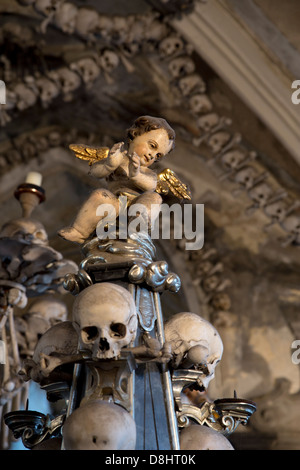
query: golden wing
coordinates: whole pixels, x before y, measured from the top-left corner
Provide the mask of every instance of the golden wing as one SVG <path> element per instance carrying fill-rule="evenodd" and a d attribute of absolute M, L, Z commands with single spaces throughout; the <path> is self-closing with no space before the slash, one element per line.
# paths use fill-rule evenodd
<path fill-rule="evenodd" d="M 91 165 L 96 162 L 101 160 L 107 158 L 109 152 L 109 148 L 107 147 L 93 147 L 85 145 L 79 144 L 70 144 L 69 147 L 74 153 L 76 157 L 80 159 L 89 161 L 89 165 Z"/>
<path fill-rule="evenodd" d="M 191 193 L 187 185 L 180 181 L 175 172 L 169 169 L 166 169 L 158 174 L 158 180 L 156 190 L 159 194 L 167 194 L 170 190 L 178 199 L 184 199 L 191 200 Z"/>

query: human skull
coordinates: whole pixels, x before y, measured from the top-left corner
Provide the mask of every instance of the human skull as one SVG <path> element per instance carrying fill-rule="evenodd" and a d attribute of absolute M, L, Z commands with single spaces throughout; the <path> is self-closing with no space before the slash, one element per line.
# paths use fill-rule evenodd
<path fill-rule="evenodd" d="M 210 131 L 218 125 L 220 119 L 217 113 L 209 113 L 198 118 L 197 120 L 197 124 L 202 131 L 206 132 Z"/>
<path fill-rule="evenodd" d="M 37 12 L 42 14 L 45 16 L 49 16 L 53 14 L 58 7 L 61 2 L 61 0 L 36 0 L 34 3 L 34 7 Z"/>
<path fill-rule="evenodd" d="M 54 19 L 54 24 L 66 34 L 73 34 L 75 30 L 78 11 L 78 8 L 74 4 L 67 2 L 61 2 L 58 8 L 56 9 Z"/>
<path fill-rule="evenodd" d="M 238 167 L 245 159 L 245 154 L 243 151 L 239 150 L 232 150 L 228 152 L 227 152 L 222 156 L 221 160 L 221 164 L 227 169 L 234 169 Z"/>
<path fill-rule="evenodd" d="M 131 415 L 123 408 L 119 405 L 101 400 L 91 400 L 80 406 L 67 418 L 63 426 L 62 431 L 64 442 L 64 448 L 67 450 L 134 450 L 136 443 L 136 427 L 135 422 Z"/>
<path fill-rule="evenodd" d="M 203 94 L 195 94 L 190 98 L 189 103 L 190 108 L 192 112 L 196 114 L 201 113 L 207 113 L 211 111 L 212 109 L 212 104 L 210 100 L 207 95 Z"/>
<path fill-rule="evenodd" d="M 32 106 L 36 103 L 37 99 L 37 96 L 29 87 L 22 83 L 18 83 L 14 89 L 15 94 L 16 93 L 17 97 L 17 101 L 16 106 L 18 110 L 22 111 Z"/>
<path fill-rule="evenodd" d="M 208 141 L 208 145 L 213 153 L 214 154 L 218 154 L 229 141 L 230 141 L 231 135 L 229 132 L 223 131 L 219 131 L 214 134 L 210 137 Z"/>
<path fill-rule="evenodd" d="M 64 96 L 64 100 L 67 101 L 72 98 L 72 92 L 76 90 L 80 86 L 81 82 L 80 76 L 74 71 L 67 67 L 63 67 L 49 73 L 49 77 L 59 86 Z"/>
<path fill-rule="evenodd" d="M 172 35 L 165 38 L 160 42 L 159 47 L 159 52 L 162 58 L 169 58 L 174 56 L 178 54 L 183 51 L 184 46 L 184 42 L 183 41 L 179 36 L 175 35 Z"/>
<path fill-rule="evenodd" d="M 48 329 L 40 338 L 37 343 L 33 353 L 32 359 L 25 359 L 22 372 L 29 380 L 30 378 L 36 382 L 41 383 L 44 379 L 49 377 L 52 372 L 58 367 L 64 364 L 64 358 L 77 355 L 78 349 L 78 338 L 77 333 L 71 321 L 62 321 Z M 72 372 L 69 368 L 65 368 L 64 373 L 72 376 Z M 62 379 L 62 373 L 60 373 L 59 378 L 60 382 Z"/>
<path fill-rule="evenodd" d="M 178 85 L 181 92 L 183 96 L 190 96 L 193 92 L 193 94 L 200 93 L 204 93 L 206 89 L 206 86 L 202 78 L 202 77 L 197 74 L 191 74 L 181 78 L 178 82 Z"/>
<path fill-rule="evenodd" d="M 137 315 L 134 300 L 131 294 L 124 288 L 118 285 L 111 283 L 98 283 L 84 289 L 75 300 L 73 308 L 73 321 L 79 331 L 80 343 L 82 349 L 87 349 L 92 352 L 92 356 L 101 359 L 110 359 L 116 357 L 120 354 L 122 348 L 129 345 L 135 338 L 137 326 Z"/>
<path fill-rule="evenodd" d="M 88 38 L 94 34 L 98 28 L 99 19 L 99 15 L 97 11 L 91 8 L 83 7 L 78 9 L 78 13 L 76 17 L 76 24 L 75 29 L 78 34 L 85 38 Z"/>
<path fill-rule="evenodd" d="M 108 73 L 110 73 L 117 67 L 119 63 L 119 59 L 118 55 L 114 52 L 108 49 L 103 51 L 99 58 L 99 64 L 104 71 Z"/>
<path fill-rule="evenodd" d="M 80 76 L 85 84 L 86 85 L 88 86 L 92 84 L 100 74 L 100 68 L 97 64 L 96 61 L 91 58 L 87 57 L 88 58 L 83 58 L 75 62 L 70 66 L 71 70 L 73 70 L 77 72 Z"/>
<path fill-rule="evenodd" d="M 46 231 L 43 225 L 38 221 L 30 219 L 22 218 L 18 218 L 10 221 L 4 224 L 0 232 L 0 238 L 9 238 L 24 242 L 28 244 L 48 245 L 48 236 Z"/>
<path fill-rule="evenodd" d="M 273 193 L 273 189 L 269 184 L 265 183 L 261 183 L 248 191 L 248 195 L 254 202 L 257 207 L 261 207 L 265 205 L 269 198 Z"/>
<path fill-rule="evenodd" d="M 49 297 L 45 297 L 34 302 L 30 307 L 24 316 L 26 323 L 25 335 L 28 351 L 29 352 L 33 351 L 39 339 L 49 328 L 60 322 L 67 320 L 67 309 L 64 303 L 54 298 Z"/>
<path fill-rule="evenodd" d="M 36 80 L 36 84 L 38 88 L 39 92 L 39 96 L 42 104 L 44 107 L 48 107 L 52 100 L 57 97 L 60 93 L 60 88 L 51 80 L 45 77 L 41 77 Z"/>
<path fill-rule="evenodd" d="M 224 435 L 219 432 L 204 425 L 193 424 L 185 428 L 180 431 L 180 449 L 183 450 L 235 450 L 230 442 Z"/>
<path fill-rule="evenodd" d="M 170 73 L 173 78 L 179 78 L 185 75 L 193 73 L 195 69 L 195 65 L 191 58 L 190 58 L 186 56 L 184 57 L 179 57 L 172 60 L 171 61 L 168 68 Z"/>
<path fill-rule="evenodd" d="M 243 187 L 247 189 L 252 187 L 253 184 L 257 175 L 257 172 L 255 168 L 250 166 L 245 166 L 245 167 L 241 169 L 235 174 L 234 181 Z"/>
<path fill-rule="evenodd" d="M 223 352 L 223 344 L 219 334 L 213 325 L 195 313 L 187 312 L 182 312 L 174 315 L 165 325 L 165 342 L 170 343 L 173 356 L 173 363 L 175 368 L 192 368 L 199 371 L 199 377 L 198 382 L 203 390 L 207 389 L 210 381 L 214 378 L 215 368 L 217 364 L 221 359 Z"/>

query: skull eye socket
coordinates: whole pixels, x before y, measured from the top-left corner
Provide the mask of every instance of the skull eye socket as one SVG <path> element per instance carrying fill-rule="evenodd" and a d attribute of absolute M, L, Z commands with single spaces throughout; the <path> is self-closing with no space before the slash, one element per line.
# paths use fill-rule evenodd
<path fill-rule="evenodd" d="M 98 330 L 97 328 L 93 326 L 89 326 L 82 329 L 82 338 L 85 343 L 92 342 L 96 340 L 99 334 Z"/>
<path fill-rule="evenodd" d="M 110 325 L 111 332 L 111 336 L 113 337 L 120 338 L 124 338 L 126 335 L 126 325 L 125 325 L 121 323 L 115 323 Z"/>

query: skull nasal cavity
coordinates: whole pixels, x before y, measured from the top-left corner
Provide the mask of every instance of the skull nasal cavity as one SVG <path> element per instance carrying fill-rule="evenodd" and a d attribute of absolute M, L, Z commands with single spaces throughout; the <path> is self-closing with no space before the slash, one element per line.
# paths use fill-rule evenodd
<path fill-rule="evenodd" d="M 106 338 L 100 338 L 99 343 L 99 347 L 101 351 L 105 351 L 109 350 L 110 347 L 108 342 Z"/>

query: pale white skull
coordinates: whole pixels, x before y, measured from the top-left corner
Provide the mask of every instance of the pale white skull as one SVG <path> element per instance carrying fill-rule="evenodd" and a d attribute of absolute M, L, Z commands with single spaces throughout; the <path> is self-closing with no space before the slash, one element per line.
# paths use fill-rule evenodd
<path fill-rule="evenodd" d="M 74 4 L 67 2 L 62 2 L 56 10 L 55 12 L 54 21 L 55 25 L 62 30 L 65 34 L 70 34 L 74 33 L 76 25 L 76 21 L 78 12 L 78 8 Z"/>
<path fill-rule="evenodd" d="M 197 124 L 202 131 L 207 132 L 213 129 L 219 122 L 219 118 L 218 114 L 214 113 L 210 113 L 205 115 L 204 115 L 197 119 Z"/>
<path fill-rule="evenodd" d="M 30 88 L 24 84 L 20 83 L 15 86 L 14 91 L 17 96 L 17 101 L 16 105 L 17 109 L 21 111 L 26 109 L 32 106 L 36 103 L 37 99 L 37 95 Z"/>
<path fill-rule="evenodd" d="M 214 377 L 216 364 L 221 360 L 223 352 L 223 344 L 220 336 L 218 332 L 212 324 L 195 313 L 187 312 L 182 312 L 175 315 L 165 323 L 165 341 L 170 344 L 174 360 L 173 361 L 175 368 L 192 368 L 199 371 L 199 376 L 198 383 L 203 390 L 207 389 L 209 383 Z"/>
<path fill-rule="evenodd" d="M 189 100 L 189 105 L 192 112 L 196 114 L 201 113 L 207 113 L 211 111 L 212 109 L 212 104 L 210 100 L 207 95 L 203 94 L 194 94 Z"/>
<path fill-rule="evenodd" d="M 230 141 L 231 135 L 229 132 L 223 131 L 219 131 L 214 134 L 210 137 L 208 141 L 208 145 L 214 154 L 218 154 L 229 141 Z"/>
<path fill-rule="evenodd" d="M 61 0 L 36 0 L 34 4 L 34 7 L 37 11 L 45 16 L 49 16 L 53 14 L 58 7 L 61 2 Z"/>
<path fill-rule="evenodd" d="M 118 55 L 114 52 L 110 50 L 104 50 L 100 56 L 99 59 L 99 63 L 101 67 L 105 72 L 110 73 L 119 65 L 119 59 Z"/>
<path fill-rule="evenodd" d="M 240 170 L 236 173 L 234 178 L 235 182 L 236 182 L 247 189 L 247 188 L 251 188 L 257 175 L 257 172 L 255 168 L 250 166 L 246 166 Z"/>
<path fill-rule="evenodd" d="M 269 184 L 265 183 L 261 183 L 248 191 L 248 195 L 254 202 L 258 207 L 262 207 L 268 200 L 269 198 L 273 193 L 273 189 Z"/>
<path fill-rule="evenodd" d="M 244 152 L 240 150 L 233 150 L 228 152 L 227 152 L 222 156 L 221 161 L 222 165 L 226 168 L 229 169 L 233 169 L 237 168 L 240 164 L 242 162 L 243 162 L 246 157 Z"/>
<path fill-rule="evenodd" d="M 278 222 L 283 220 L 287 213 L 288 206 L 287 203 L 282 200 L 280 200 L 266 205 L 264 209 L 265 214 L 273 219 L 273 220 Z"/>
<path fill-rule="evenodd" d="M 80 76 L 74 71 L 67 67 L 63 67 L 49 73 L 49 77 L 59 86 L 64 96 L 65 101 L 72 99 L 72 93 L 80 86 L 81 82 Z"/>
<path fill-rule="evenodd" d="M 24 316 L 26 324 L 25 336 L 29 351 L 33 351 L 38 341 L 47 330 L 59 322 L 66 321 L 68 312 L 65 303 L 56 299 L 47 296 L 34 302 Z"/>
<path fill-rule="evenodd" d="M 75 29 L 78 34 L 84 37 L 88 37 L 94 33 L 95 33 L 98 28 L 99 19 L 99 15 L 97 11 L 91 8 L 83 7 L 78 9 L 78 13 L 76 17 L 76 24 Z"/>
<path fill-rule="evenodd" d="M 60 92 L 60 88 L 51 80 L 45 77 L 41 77 L 36 80 L 36 84 L 38 88 L 39 92 L 39 96 L 43 106 L 46 107 L 50 104 L 52 100 L 58 96 Z"/>
<path fill-rule="evenodd" d="M 29 370 L 26 371 L 29 376 L 36 382 L 41 382 L 44 377 L 48 377 L 56 368 L 64 364 L 64 358 L 77 355 L 78 347 L 78 338 L 77 333 L 71 321 L 62 321 L 49 328 L 40 338 L 37 343 L 33 353 L 32 360 L 29 360 Z M 68 370 L 72 375 L 72 369 Z M 67 373 L 68 369 L 64 371 Z"/>
<path fill-rule="evenodd" d="M 25 242 L 29 244 L 48 245 L 48 236 L 46 231 L 43 225 L 38 221 L 32 219 L 22 218 L 18 218 L 10 221 L 4 224 L 0 232 L 0 238 L 9 238 Z"/>
<path fill-rule="evenodd" d="M 165 38 L 160 42 L 159 47 L 159 51 L 160 55 L 164 58 L 169 58 L 183 51 L 184 46 L 184 42 L 179 36 L 173 35 Z"/>
<path fill-rule="evenodd" d="M 183 96 L 189 96 L 193 93 L 196 96 L 203 96 L 201 95 L 196 95 L 196 93 L 201 93 L 205 92 L 206 88 L 206 86 L 202 78 L 202 77 L 197 74 L 192 74 L 181 78 L 178 83 L 179 88 Z M 191 99 L 194 106 L 194 101 L 197 101 L 196 97 L 193 100 Z"/>
<path fill-rule="evenodd" d="M 124 288 L 118 285 L 111 283 L 98 283 L 84 289 L 75 300 L 73 307 L 73 317 L 74 323 L 79 330 L 81 348 L 92 351 L 92 356 L 101 359 L 110 359 L 116 357 L 120 354 L 122 348 L 129 345 L 134 339 L 136 335 L 137 325 L 137 315 L 134 300 L 131 294 Z"/>
<path fill-rule="evenodd" d="M 193 73 L 195 69 L 195 65 L 191 58 L 186 56 L 184 57 L 179 57 L 172 60 L 169 64 L 169 71 L 172 77 L 175 78 L 179 78 L 185 75 Z"/>
<path fill-rule="evenodd" d="M 206 426 L 202 425 L 193 424 L 185 428 L 180 431 L 180 449 L 183 450 L 235 450 L 230 442 L 224 435 L 217 431 Z"/>
<path fill-rule="evenodd" d="M 123 408 L 119 405 L 101 400 L 92 400 L 82 405 L 73 412 L 66 420 L 63 426 L 62 431 L 64 442 L 64 448 L 67 450 L 134 450 L 136 443 L 136 427 L 135 422 L 131 415 Z"/>
<path fill-rule="evenodd" d="M 74 63 L 70 66 L 71 70 L 73 70 L 77 72 L 80 76 L 85 84 L 88 86 L 92 84 L 100 74 L 100 67 L 99 67 L 94 59 L 88 57 L 79 60 Z"/>

